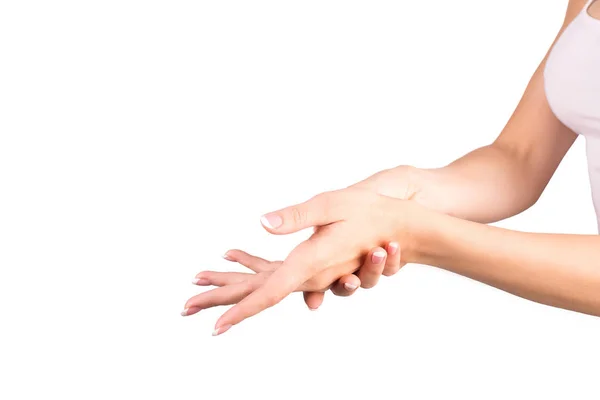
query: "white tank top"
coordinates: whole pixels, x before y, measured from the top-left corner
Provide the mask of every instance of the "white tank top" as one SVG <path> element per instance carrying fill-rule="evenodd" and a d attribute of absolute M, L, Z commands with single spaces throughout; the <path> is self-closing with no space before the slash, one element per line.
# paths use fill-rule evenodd
<path fill-rule="evenodd" d="M 589 6 L 596 0 L 588 0 L 584 8 L 562 33 L 549 53 L 544 70 L 544 84 L 546 96 L 551 110 L 562 123 L 577 133 L 585 137 L 588 168 L 593 200 L 598 222 L 598 227 L 600 231 L 600 20 L 591 16 L 588 11 Z"/>

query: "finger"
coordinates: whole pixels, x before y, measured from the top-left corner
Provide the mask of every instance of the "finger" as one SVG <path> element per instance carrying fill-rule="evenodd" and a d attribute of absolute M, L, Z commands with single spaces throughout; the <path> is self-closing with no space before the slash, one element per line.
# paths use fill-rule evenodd
<path fill-rule="evenodd" d="M 195 314 L 203 309 L 200 308 L 198 307 L 189 307 L 183 309 L 185 310 L 181 311 L 181 316 L 187 316 Z"/>
<path fill-rule="evenodd" d="M 325 225 L 342 220 L 343 216 L 341 196 L 344 196 L 341 191 L 324 192 L 302 203 L 298 204 L 266 214 L 261 217 L 261 222 L 264 228 L 271 233 L 278 234 L 287 234 L 311 227 Z"/>
<path fill-rule="evenodd" d="M 251 255 L 241 250 L 234 249 L 226 252 L 223 257 L 227 260 L 237 262 L 242 265 L 250 269 L 255 272 L 260 272 L 272 270 L 274 267 L 272 263 L 262 258 Z"/>
<path fill-rule="evenodd" d="M 401 250 L 399 244 L 396 242 L 390 242 L 386 247 L 388 255 L 383 273 L 384 276 L 391 276 L 397 273 L 400 269 L 400 268 L 406 264 L 401 262 Z"/>
<path fill-rule="evenodd" d="M 313 311 L 317 310 L 322 304 L 324 300 L 324 292 L 303 292 L 304 301 L 310 310 Z"/>
<path fill-rule="evenodd" d="M 259 313 L 277 304 L 284 298 L 299 287 L 315 273 L 314 268 L 319 262 L 319 252 L 324 253 L 324 248 L 331 248 L 323 241 L 309 240 L 303 242 L 295 248 L 281 265 L 267 278 L 263 284 L 226 312 L 220 317 L 215 326 L 214 335 L 219 335 L 242 321 Z"/>
<path fill-rule="evenodd" d="M 363 265 L 358 272 L 358 276 L 362 283 L 362 287 L 367 289 L 375 286 L 378 282 L 385 266 L 385 263 L 387 255 L 385 250 L 380 247 L 376 247 L 368 253 Z"/>
<path fill-rule="evenodd" d="M 191 298 L 185 303 L 184 310 L 187 310 L 186 315 L 190 315 L 204 309 L 217 306 L 235 304 L 239 302 L 255 290 L 260 284 L 260 280 L 253 280 L 246 282 L 217 288 L 197 295 Z M 192 311 L 197 309 L 197 311 L 193 312 Z"/>
<path fill-rule="evenodd" d="M 357 276 L 353 274 L 349 274 L 342 277 L 332 285 L 331 290 L 336 296 L 349 296 L 355 293 L 357 289 L 361 286 L 361 281 Z"/>
<path fill-rule="evenodd" d="M 250 278 L 257 275 L 249 273 L 225 272 L 203 271 L 196 275 L 196 276 L 191 282 L 199 286 L 223 286 L 241 283 L 246 281 Z"/>

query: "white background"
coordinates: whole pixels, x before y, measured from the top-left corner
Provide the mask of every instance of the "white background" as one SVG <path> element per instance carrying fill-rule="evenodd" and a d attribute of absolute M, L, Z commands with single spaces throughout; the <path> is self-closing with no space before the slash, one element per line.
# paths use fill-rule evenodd
<path fill-rule="evenodd" d="M 7 399 L 301 399 L 353 398 L 402 399 L 598 399 L 600 319 L 540 305 L 435 268 L 411 264 L 370 291 L 363 290 L 348 299 L 328 295 L 320 311 L 308 312 L 299 293 L 218 337 L 210 336 L 215 322 L 225 308 L 209 309 L 187 319 L 178 315 L 186 299 L 202 290 L 189 282 L 201 269 L 243 270 L 220 258 L 225 249 L 240 248 L 270 259 L 281 259 L 306 234 L 272 237 L 258 223 L 261 214 L 352 183 L 382 169 L 401 164 L 438 167 L 496 138 L 514 109 L 528 81 L 561 26 L 567 0 L 430 1 L 37 1 L 4 1 L 0 6 L 0 369 L 0 398 Z M 566 158 L 536 207 L 499 225 L 521 230 L 546 232 L 595 233 L 596 226 L 586 172 L 584 144 L 580 138 Z"/>

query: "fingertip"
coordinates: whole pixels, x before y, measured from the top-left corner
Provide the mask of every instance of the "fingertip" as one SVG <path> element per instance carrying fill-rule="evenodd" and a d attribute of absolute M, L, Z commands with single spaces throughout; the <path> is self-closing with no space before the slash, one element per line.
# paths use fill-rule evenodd
<path fill-rule="evenodd" d="M 209 271 L 202 271 L 195 275 L 194 279 L 208 279 L 208 277 Z"/>
<path fill-rule="evenodd" d="M 215 325 L 215 331 L 224 326 L 229 325 L 236 325 L 242 322 L 246 319 L 256 314 L 261 310 L 255 311 L 256 306 L 249 308 L 248 305 L 248 299 L 253 297 L 251 292 L 251 294 L 247 296 L 225 312 L 217 321 Z"/>
<path fill-rule="evenodd" d="M 378 248 L 373 249 L 371 255 L 370 263 L 368 263 L 370 267 L 376 267 L 384 262 L 387 257 L 387 253 L 386 250 L 380 247 L 376 247 Z"/>
<path fill-rule="evenodd" d="M 331 291 L 337 296 L 347 297 L 355 293 L 357 289 L 361 286 L 361 280 L 354 274 L 342 276 L 331 288 Z"/>
<path fill-rule="evenodd" d="M 232 326 L 231 324 L 226 324 L 228 325 L 223 325 L 214 329 L 212 333 L 212 336 L 217 336 L 222 334 L 228 331 Z"/>
<path fill-rule="evenodd" d="M 355 274 L 351 274 L 345 276 L 340 279 L 340 281 L 347 290 L 351 292 L 355 291 L 357 289 L 361 286 L 361 281 L 358 276 L 354 275 Z"/>
<path fill-rule="evenodd" d="M 200 309 L 202 308 L 190 306 L 189 308 L 186 304 L 186 307 L 181 311 L 180 315 L 183 316 L 190 316 L 195 314 L 202 310 Z"/>
<path fill-rule="evenodd" d="M 387 266 L 382 273 L 383 276 L 389 277 L 394 275 L 399 271 L 401 267 L 399 266 L 395 266 L 391 268 L 387 268 Z"/>
<path fill-rule="evenodd" d="M 378 282 L 388 259 L 386 250 L 381 247 L 376 247 L 371 250 L 366 259 L 358 274 L 362 282 L 361 288 L 368 289 L 374 287 Z"/>
<path fill-rule="evenodd" d="M 231 250 L 227 250 L 222 256 L 225 260 L 230 261 L 237 261 L 237 257 L 238 259 L 240 256 L 240 252 L 243 256 L 244 252 L 242 250 L 236 249 L 229 249 Z"/>
<path fill-rule="evenodd" d="M 316 311 L 322 304 L 324 300 L 324 293 L 320 292 L 303 292 L 303 294 L 304 300 L 308 308 L 312 311 Z"/>
<path fill-rule="evenodd" d="M 397 273 L 401 268 L 403 264 L 401 261 L 401 251 L 400 246 L 398 242 L 390 242 L 387 247 L 389 255 L 386 261 L 386 264 L 383 273 L 384 276 L 391 276 Z"/>
<path fill-rule="evenodd" d="M 364 275 L 366 273 L 371 274 L 375 274 L 379 275 L 381 272 L 381 267 L 386 261 L 387 257 L 387 253 L 382 247 L 377 247 L 371 251 L 360 270 L 360 274 Z"/>
<path fill-rule="evenodd" d="M 207 286 L 210 284 L 210 280 L 209 279 L 200 277 L 201 278 L 194 278 L 192 281 L 193 284 L 200 286 Z"/>
<path fill-rule="evenodd" d="M 346 282 L 348 283 L 344 283 L 344 288 L 349 292 L 354 292 L 358 287 L 359 286 Z"/>
<path fill-rule="evenodd" d="M 396 254 L 398 252 L 399 248 L 399 243 L 397 242 L 389 242 L 387 246 L 387 252 L 392 256 Z"/>
<path fill-rule="evenodd" d="M 276 213 L 268 213 L 261 216 L 260 219 L 261 224 L 269 231 L 273 231 L 279 228 L 283 224 L 283 220 L 281 216 Z"/>

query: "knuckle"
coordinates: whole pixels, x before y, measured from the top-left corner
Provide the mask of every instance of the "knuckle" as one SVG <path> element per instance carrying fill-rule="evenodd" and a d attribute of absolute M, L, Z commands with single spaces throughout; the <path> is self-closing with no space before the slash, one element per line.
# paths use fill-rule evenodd
<path fill-rule="evenodd" d="M 317 204 L 321 211 L 325 216 L 329 215 L 333 206 L 335 202 L 335 193 L 331 191 L 327 191 L 316 195 L 311 200 Z"/>
<path fill-rule="evenodd" d="M 294 224 L 298 225 L 302 225 L 307 222 L 308 217 L 306 212 L 302 210 L 297 207 L 293 207 L 291 210 L 291 214 Z"/>
<path fill-rule="evenodd" d="M 313 196 L 311 199 L 311 201 L 315 201 L 320 202 L 326 201 L 330 196 L 331 198 L 331 191 L 326 191 L 324 192 L 323 192 Z"/>

